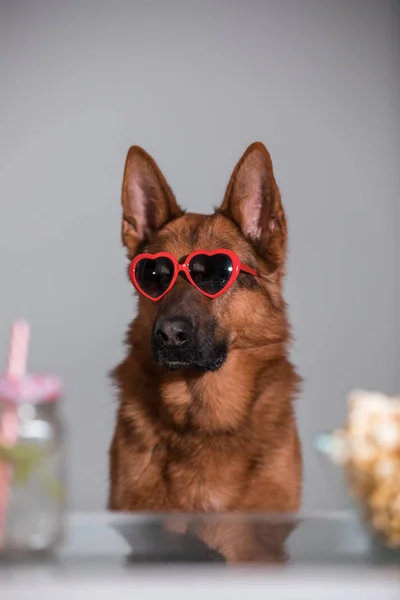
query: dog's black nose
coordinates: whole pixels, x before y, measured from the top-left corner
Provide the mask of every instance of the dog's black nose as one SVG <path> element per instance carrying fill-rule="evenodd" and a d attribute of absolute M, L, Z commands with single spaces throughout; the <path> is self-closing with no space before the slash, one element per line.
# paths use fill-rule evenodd
<path fill-rule="evenodd" d="M 193 326 L 190 320 L 184 317 L 176 317 L 172 318 L 164 318 L 156 325 L 155 334 L 158 343 L 169 348 L 179 348 L 191 341 L 194 334 Z"/>

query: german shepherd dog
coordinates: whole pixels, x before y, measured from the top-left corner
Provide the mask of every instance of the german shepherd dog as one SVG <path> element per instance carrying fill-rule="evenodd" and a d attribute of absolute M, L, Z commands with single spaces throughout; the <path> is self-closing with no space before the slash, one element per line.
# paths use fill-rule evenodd
<path fill-rule="evenodd" d="M 301 381 L 287 355 L 291 338 L 286 306 L 282 293 L 287 245 L 287 224 L 269 153 L 261 142 L 249 146 L 234 169 L 221 206 L 211 215 L 189 214 L 180 208 L 168 184 L 153 159 L 137 145 L 129 149 L 125 165 L 122 190 L 122 238 L 129 260 L 129 276 L 138 293 L 138 314 L 131 324 L 126 337 L 127 353 L 125 360 L 111 373 L 119 392 L 119 404 L 115 430 L 110 450 L 110 484 L 109 509 L 120 511 L 173 511 L 194 512 L 249 511 L 295 512 L 299 508 L 301 497 L 302 461 L 293 405 Z"/>

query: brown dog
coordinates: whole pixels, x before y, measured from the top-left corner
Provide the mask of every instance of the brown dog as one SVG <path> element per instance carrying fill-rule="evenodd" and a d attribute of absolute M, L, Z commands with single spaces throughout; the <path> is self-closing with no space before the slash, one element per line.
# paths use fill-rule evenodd
<path fill-rule="evenodd" d="M 138 315 L 130 326 L 126 340 L 128 350 L 126 358 L 112 373 L 120 394 L 116 427 L 110 450 L 110 486 L 109 509 L 123 511 L 265 511 L 292 512 L 298 509 L 301 497 L 301 455 L 293 404 L 300 380 L 288 358 L 290 331 L 282 292 L 287 242 L 287 225 L 269 154 L 259 141 L 250 146 L 235 167 L 221 207 L 211 216 L 184 213 L 153 159 L 139 147 L 131 147 L 126 158 L 122 196 L 122 238 L 131 261 L 140 253 L 154 254 L 168 252 L 181 264 L 195 249 L 210 252 L 220 249 L 234 251 L 243 265 L 255 270 L 257 275 L 242 271 L 232 285 L 214 299 L 204 295 L 181 272 L 170 290 L 157 302 L 140 294 Z M 155 282 L 165 290 L 170 282 L 170 273 L 166 272 Z M 201 273 L 196 271 L 193 281 L 202 283 Z M 221 282 L 215 275 L 211 285 L 222 286 Z"/>

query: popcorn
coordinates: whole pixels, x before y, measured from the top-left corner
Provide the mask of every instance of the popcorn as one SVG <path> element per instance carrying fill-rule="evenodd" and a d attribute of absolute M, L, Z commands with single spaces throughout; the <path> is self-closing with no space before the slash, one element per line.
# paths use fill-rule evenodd
<path fill-rule="evenodd" d="M 375 439 L 378 446 L 384 450 L 395 450 L 399 443 L 400 437 L 400 419 L 398 423 L 394 420 L 390 422 L 385 422 L 377 423 L 372 429 L 371 433 Z"/>
<path fill-rule="evenodd" d="M 334 432 L 330 450 L 331 459 L 337 464 L 343 465 L 352 495 L 362 507 L 367 521 L 376 534 L 390 547 L 400 548 L 400 397 L 391 398 L 381 393 L 356 390 L 350 394 L 348 399 L 349 413 L 345 427 Z"/>
<path fill-rule="evenodd" d="M 368 441 L 363 439 L 356 440 L 352 440 L 350 445 L 351 449 L 351 457 L 354 462 L 358 464 L 363 464 L 365 465 L 373 461 L 375 453 L 374 447 Z"/>
<path fill-rule="evenodd" d="M 375 474 L 378 478 L 385 479 L 395 477 L 398 472 L 398 466 L 395 460 L 391 459 L 384 459 L 378 460 L 375 464 Z"/>

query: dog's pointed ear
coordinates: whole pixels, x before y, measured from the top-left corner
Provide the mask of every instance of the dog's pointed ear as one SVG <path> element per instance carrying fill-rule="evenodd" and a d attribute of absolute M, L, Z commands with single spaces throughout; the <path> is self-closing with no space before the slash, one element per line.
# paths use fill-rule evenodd
<path fill-rule="evenodd" d="M 279 190 L 274 177 L 272 162 L 268 151 L 261 142 L 255 142 L 249 146 L 237 164 L 230 179 L 222 205 L 219 211 L 237 224 L 244 236 L 252 242 L 259 252 L 267 258 L 274 270 L 284 263 L 286 248 L 286 218 L 281 202 Z"/>
<path fill-rule="evenodd" d="M 128 151 L 125 164 L 122 189 L 122 206 L 123 210 L 122 231 L 122 240 L 128 251 L 128 255 L 132 258 L 140 244 L 148 239 L 158 230 L 171 220 L 180 216 L 183 212 L 179 207 L 172 191 L 154 160 L 139 146 L 132 146 Z"/>

